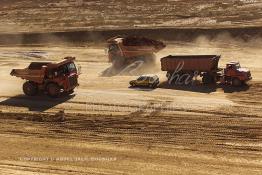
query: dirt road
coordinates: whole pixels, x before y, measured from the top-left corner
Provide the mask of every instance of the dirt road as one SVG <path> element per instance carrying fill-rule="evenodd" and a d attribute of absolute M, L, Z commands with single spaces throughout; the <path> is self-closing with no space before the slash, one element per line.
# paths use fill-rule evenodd
<path fill-rule="evenodd" d="M 137 88 L 129 88 L 129 81 L 136 76 L 99 77 L 99 74 L 109 66 L 104 52 L 104 48 L 100 45 L 91 45 L 83 47 L 69 47 L 65 46 L 55 47 L 0 47 L 1 82 L 0 89 L 0 136 L 1 140 L 0 159 L 0 174 L 144 174 L 262 174 L 262 102 L 261 98 L 262 92 L 262 69 L 261 50 L 257 41 L 240 44 L 236 41 L 228 42 L 227 45 L 217 42 L 206 42 L 205 38 L 200 37 L 195 43 L 169 43 L 167 48 L 158 54 L 158 58 L 171 53 L 178 54 L 212 54 L 222 54 L 221 67 L 231 60 L 239 60 L 241 64 L 251 70 L 253 78 L 249 85 L 242 88 L 232 88 L 221 85 L 204 87 L 200 84 L 188 87 L 172 87 L 166 83 L 165 73 L 159 70 L 154 72 L 160 76 L 161 83 L 158 89 L 153 90 Z M 78 63 L 82 66 L 82 73 L 80 77 L 80 85 L 73 96 L 53 100 L 42 95 L 35 97 L 27 97 L 23 95 L 21 88 L 23 81 L 8 75 L 13 67 L 23 67 L 33 60 L 56 60 L 68 55 L 77 56 Z M 65 121 L 54 115 L 61 110 L 65 110 Z"/>

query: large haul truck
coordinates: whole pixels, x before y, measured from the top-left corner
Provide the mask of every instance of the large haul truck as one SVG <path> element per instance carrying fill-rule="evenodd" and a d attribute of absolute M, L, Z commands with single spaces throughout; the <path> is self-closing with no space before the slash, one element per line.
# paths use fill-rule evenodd
<path fill-rule="evenodd" d="M 161 59 L 161 70 L 167 72 L 166 76 L 171 83 L 173 82 L 182 81 L 186 79 L 184 78 L 191 79 L 194 77 L 201 76 L 203 84 L 208 84 L 215 83 L 219 81 L 223 83 L 228 83 L 234 86 L 241 86 L 246 82 L 252 79 L 251 74 L 249 70 L 245 68 L 241 68 L 239 62 L 234 61 L 227 63 L 225 68 L 219 68 L 218 65 L 220 59 L 220 55 L 169 55 Z"/>
<path fill-rule="evenodd" d="M 21 69 L 13 69 L 10 74 L 12 75 L 26 80 L 26 81 L 23 85 L 23 90 L 26 95 L 30 96 L 34 96 L 40 91 L 46 92 L 49 96 L 53 97 L 57 97 L 63 92 L 70 94 L 74 92 L 74 88 L 78 86 L 78 74 L 79 74 L 74 62 L 75 58 L 73 57 L 66 57 L 61 61 L 57 63 L 47 62 L 32 62 L 27 68 Z"/>
<path fill-rule="evenodd" d="M 117 36 L 107 40 L 107 47 L 108 61 L 113 64 L 112 65 L 112 66 L 104 71 L 102 75 L 107 76 L 112 76 L 120 74 L 127 74 L 131 71 L 138 68 L 139 67 L 143 71 L 146 67 L 150 67 L 154 65 L 156 58 L 155 53 L 156 53 L 165 48 L 166 46 L 163 42 L 143 37 L 131 36 L 125 37 Z"/>

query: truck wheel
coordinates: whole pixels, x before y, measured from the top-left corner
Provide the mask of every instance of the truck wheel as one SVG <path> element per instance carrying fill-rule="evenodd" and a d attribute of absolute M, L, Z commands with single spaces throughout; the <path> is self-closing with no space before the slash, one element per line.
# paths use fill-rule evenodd
<path fill-rule="evenodd" d="M 168 80 L 168 84 L 169 83 L 173 85 L 177 85 L 176 84 L 179 79 L 180 75 L 176 74 L 175 75 L 171 74 L 170 73 L 168 78 L 167 76 Z"/>
<path fill-rule="evenodd" d="M 210 84 L 215 82 L 214 77 L 210 75 L 203 75 L 203 76 L 202 80 L 203 84 Z"/>
<path fill-rule="evenodd" d="M 74 93 L 74 89 L 73 89 L 69 91 L 68 90 L 67 94 L 70 95 Z"/>
<path fill-rule="evenodd" d="M 181 74 L 179 77 L 179 84 L 184 85 L 186 85 L 186 81 L 188 77 L 186 76 L 184 75 L 186 74 Z"/>
<path fill-rule="evenodd" d="M 34 83 L 28 81 L 24 83 L 23 86 L 23 91 L 25 95 L 31 96 L 35 96 L 38 92 L 38 86 Z"/>
<path fill-rule="evenodd" d="M 241 80 L 237 78 L 233 78 L 232 83 L 233 86 L 238 87 L 242 85 L 242 81 Z"/>
<path fill-rule="evenodd" d="M 55 98 L 59 96 L 60 94 L 60 88 L 57 84 L 53 83 L 49 84 L 48 84 L 46 89 L 49 96 Z"/>

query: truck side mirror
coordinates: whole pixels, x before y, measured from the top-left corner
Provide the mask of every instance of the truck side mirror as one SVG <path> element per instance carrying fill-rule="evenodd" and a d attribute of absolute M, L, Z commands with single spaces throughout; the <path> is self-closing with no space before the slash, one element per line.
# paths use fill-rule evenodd
<path fill-rule="evenodd" d="M 108 54 L 109 50 L 110 49 L 106 48 L 104 50 L 105 54 Z"/>
<path fill-rule="evenodd" d="M 77 70 L 77 74 L 81 75 L 80 74 L 82 73 L 82 71 L 81 67 L 82 69 L 81 65 L 78 65 Z"/>

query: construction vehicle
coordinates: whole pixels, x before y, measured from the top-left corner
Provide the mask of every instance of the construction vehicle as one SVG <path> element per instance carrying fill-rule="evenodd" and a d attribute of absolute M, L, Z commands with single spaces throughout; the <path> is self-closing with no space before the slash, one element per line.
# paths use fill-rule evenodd
<path fill-rule="evenodd" d="M 194 77 L 201 76 L 203 84 L 210 84 L 215 83 L 219 81 L 222 83 L 230 84 L 234 86 L 241 86 L 246 82 L 252 79 L 251 74 L 249 70 L 245 68 L 241 68 L 239 62 L 233 61 L 228 63 L 224 69 L 218 67 L 219 59 L 220 61 L 221 56 L 217 55 L 178 55 L 176 56 L 170 55 L 161 59 L 161 71 L 167 71 L 166 75 L 170 83 L 179 82 L 187 80 L 191 81 Z"/>
<path fill-rule="evenodd" d="M 143 37 L 138 37 L 134 36 L 124 37 L 117 36 L 107 40 L 108 46 L 107 50 L 109 62 L 113 65 L 102 73 L 103 76 L 110 76 L 128 74 L 137 72 L 141 73 L 140 70 L 145 70 L 146 67 L 149 67 L 155 64 L 155 54 L 161 50 L 166 47 L 164 43 L 160 41 L 158 41 Z"/>
<path fill-rule="evenodd" d="M 47 62 L 32 62 L 27 68 L 23 69 L 13 69 L 9 75 L 19 77 L 27 81 L 23 84 L 23 91 L 26 95 L 31 96 L 35 96 L 39 91 L 43 91 L 52 97 L 58 97 L 61 93 L 72 94 L 74 90 L 78 85 L 78 71 L 74 62 L 75 58 L 73 57 L 66 57 L 61 61 L 57 63 Z"/>

